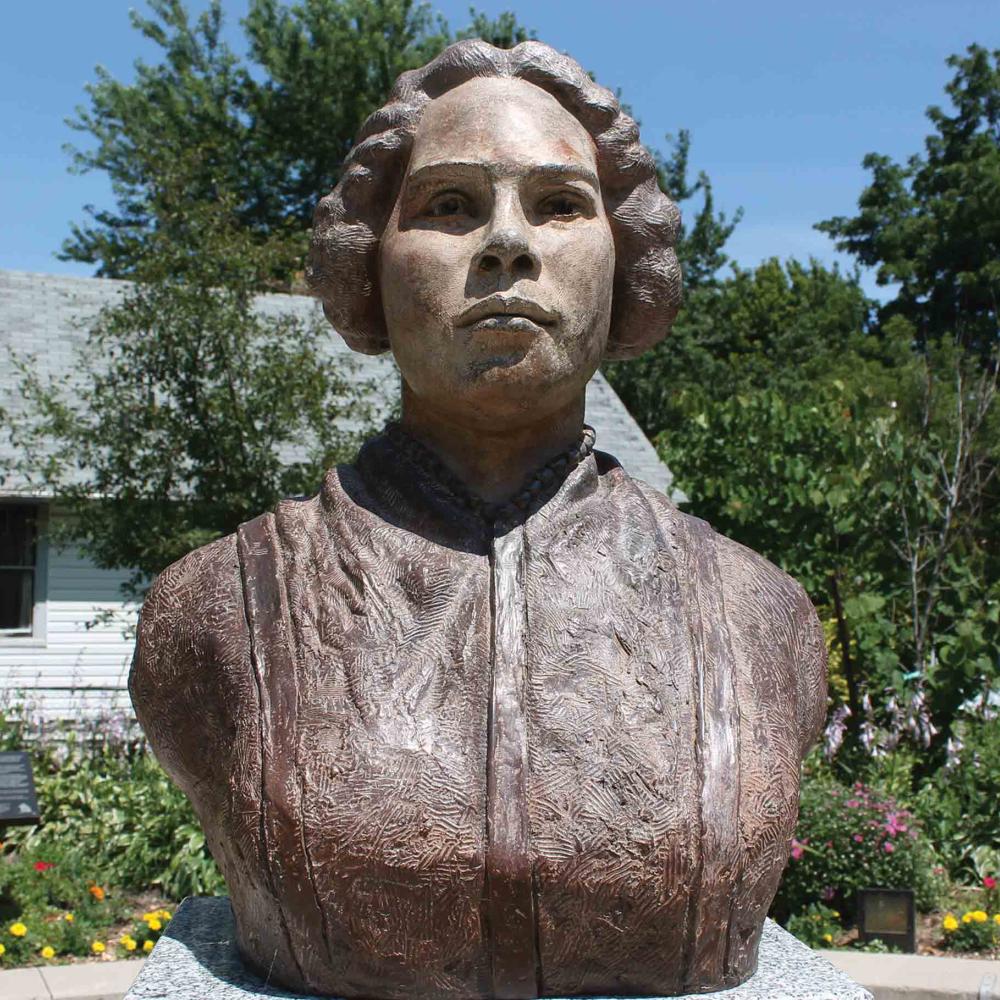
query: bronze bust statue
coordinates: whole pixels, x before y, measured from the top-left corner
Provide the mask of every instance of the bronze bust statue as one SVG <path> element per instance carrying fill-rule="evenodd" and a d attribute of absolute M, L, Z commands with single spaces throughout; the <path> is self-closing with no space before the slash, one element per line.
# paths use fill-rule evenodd
<path fill-rule="evenodd" d="M 361 352 L 392 350 L 402 374 L 402 420 L 363 446 L 355 462 L 329 471 L 317 497 L 289 501 L 181 560 L 159 576 L 143 610 L 130 684 L 136 711 L 161 762 L 194 805 L 230 890 L 241 954 L 266 979 L 303 993 L 403 999 L 680 995 L 734 986 L 754 972 L 761 928 L 784 866 L 796 817 L 800 765 L 825 712 L 825 650 L 818 620 L 802 588 L 771 564 L 686 514 L 598 450 L 584 421 L 584 388 L 603 358 L 634 356 L 666 335 L 678 307 L 677 209 L 661 192 L 635 123 L 574 61 L 535 41 L 506 51 L 468 40 L 399 79 L 388 103 L 366 121 L 337 187 L 317 209 L 309 278 L 336 330 Z"/>

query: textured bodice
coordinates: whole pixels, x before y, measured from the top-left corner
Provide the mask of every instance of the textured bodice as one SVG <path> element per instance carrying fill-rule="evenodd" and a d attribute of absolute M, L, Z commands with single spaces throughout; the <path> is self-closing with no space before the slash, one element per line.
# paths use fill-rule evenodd
<path fill-rule="evenodd" d="M 365 446 L 356 464 L 330 472 L 318 497 L 290 502 L 169 568 L 159 579 L 144 610 L 131 683 L 136 708 L 161 761 L 192 800 L 230 888 L 242 953 L 261 974 L 295 989 L 344 996 L 430 998 L 665 994 L 722 988 L 752 973 L 761 927 L 785 861 L 796 814 L 799 763 L 824 714 L 825 662 L 816 616 L 800 588 L 773 566 L 684 514 L 597 452 L 521 513 L 487 521 L 383 437 Z"/>

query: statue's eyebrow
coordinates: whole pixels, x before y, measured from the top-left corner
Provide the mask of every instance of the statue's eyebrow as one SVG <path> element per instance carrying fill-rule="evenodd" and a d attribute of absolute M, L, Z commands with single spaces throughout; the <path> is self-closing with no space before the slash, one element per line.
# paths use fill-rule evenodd
<path fill-rule="evenodd" d="M 468 161 L 449 160 L 428 163 L 420 166 L 408 173 L 407 186 L 422 186 L 439 179 L 439 175 L 448 173 L 456 168 L 473 172 L 485 173 L 493 178 L 510 172 L 510 164 L 484 161 Z M 598 177 L 591 169 L 579 164 L 557 163 L 545 163 L 541 164 L 525 164 L 519 172 L 525 176 L 536 177 L 540 175 L 553 180 L 582 180 L 599 192 L 600 186 Z"/>

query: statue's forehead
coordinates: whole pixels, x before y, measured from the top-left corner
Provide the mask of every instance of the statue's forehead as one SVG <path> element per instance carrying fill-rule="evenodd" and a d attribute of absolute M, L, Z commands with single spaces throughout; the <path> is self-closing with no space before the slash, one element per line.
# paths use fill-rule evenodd
<path fill-rule="evenodd" d="M 527 81 L 506 78 L 476 78 L 461 85 L 430 102 L 424 111 L 416 133 L 409 166 L 411 171 L 433 164 L 482 162 L 491 164 L 506 163 L 514 165 L 565 163 L 586 168 L 596 174 L 596 150 L 592 139 L 580 122 L 550 94 Z"/>

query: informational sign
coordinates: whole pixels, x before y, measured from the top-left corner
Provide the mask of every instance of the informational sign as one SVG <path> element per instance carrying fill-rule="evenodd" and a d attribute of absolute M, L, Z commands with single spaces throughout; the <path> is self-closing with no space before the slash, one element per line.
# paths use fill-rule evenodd
<path fill-rule="evenodd" d="M 40 818 L 29 753 L 23 752 L 0 752 L 0 827 L 7 825 L 32 825 L 38 823 Z"/>
<path fill-rule="evenodd" d="M 916 930 L 915 897 L 912 889 L 865 888 L 858 891 L 858 921 L 859 939 L 866 942 L 877 938 L 887 945 L 896 947 L 907 953 L 916 953 Z"/>

